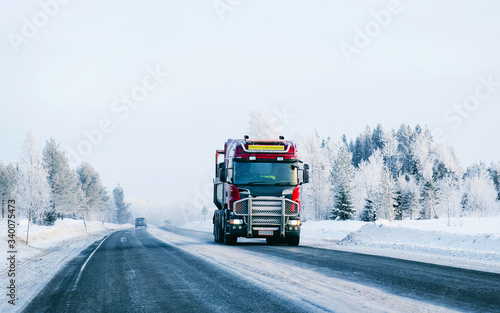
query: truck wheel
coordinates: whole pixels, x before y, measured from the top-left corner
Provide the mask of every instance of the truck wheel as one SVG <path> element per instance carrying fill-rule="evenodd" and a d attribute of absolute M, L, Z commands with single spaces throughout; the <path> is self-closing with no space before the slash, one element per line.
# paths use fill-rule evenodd
<path fill-rule="evenodd" d="M 287 236 L 286 239 L 289 246 L 299 246 L 300 236 L 292 235 L 291 236 Z"/>
<path fill-rule="evenodd" d="M 220 221 L 219 216 L 217 215 L 214 220 L 214 228 L 213 232 L 214 236 L 214 241 L 217 243 L 222 243 L 223 241 L 222 229 Z"/>
<path fill-rule="evenodd" d="M 213 232 L 214 240 L 215 244 L 216 243 L 220 242 L 218 240 L 218 233 L 217 224 L 214 220 Z"/>

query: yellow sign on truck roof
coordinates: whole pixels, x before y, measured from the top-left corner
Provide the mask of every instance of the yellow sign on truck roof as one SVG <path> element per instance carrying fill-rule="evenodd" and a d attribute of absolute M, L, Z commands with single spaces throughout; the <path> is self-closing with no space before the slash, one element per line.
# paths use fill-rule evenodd
<path fill-rule="evenodd" d="M 262 150 L 279 151 L 284 151 L 284 146 L 282 145 L 250 145 L 249 144 L 248 149 L 253 150 Z"/>

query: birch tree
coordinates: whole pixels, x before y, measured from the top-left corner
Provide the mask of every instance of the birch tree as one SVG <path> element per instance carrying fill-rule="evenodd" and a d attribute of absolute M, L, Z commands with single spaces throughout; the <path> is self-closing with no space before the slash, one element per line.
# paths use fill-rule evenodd
<path fill-rule="evenodd" d="M 36 136 L 33 130 L 29 130 L 25 141 L 23 147 L 20 160 L 16 192 L 20 210 L 25 211 L 27 216 L 30 217 L 33 222 L 41 225 L 50 220 L 50 216 L 51 212 L 49 211 L 51 196 L 50 187 L 48 181 L 48 171 L 44 168 L 41 150 L 39 149 Z"/>

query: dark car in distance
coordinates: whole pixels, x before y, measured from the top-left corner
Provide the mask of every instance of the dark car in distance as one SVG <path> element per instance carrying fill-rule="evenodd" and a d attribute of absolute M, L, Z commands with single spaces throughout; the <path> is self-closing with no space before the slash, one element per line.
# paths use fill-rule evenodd
<path fill-rule="evenodd" d="M 139 217 L 135 219 L 135 227 L 142 226 L 147 227 L 147 223 L 145 218 L 143 217 Z"/>

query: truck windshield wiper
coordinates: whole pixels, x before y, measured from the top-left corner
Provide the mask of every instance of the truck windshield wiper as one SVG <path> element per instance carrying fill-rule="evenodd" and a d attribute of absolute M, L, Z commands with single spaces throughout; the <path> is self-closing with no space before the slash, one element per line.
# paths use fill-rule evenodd
<path fill-rule="evenodd" d="M 267 181 L 256 181 L 254 182 L 250 182 L 246 184 L 249 185 L 256 185 L 265 184 L 269 184 L 269 182 Z"/>
<path fill-rule="evenodd" d="M 290 185 L 295 185 L 291 182 L 286 182 L 287 181 L 283 182 L 278 182 L 273 184 L 274 186 L 287 185 L 287 186 Z"/>

